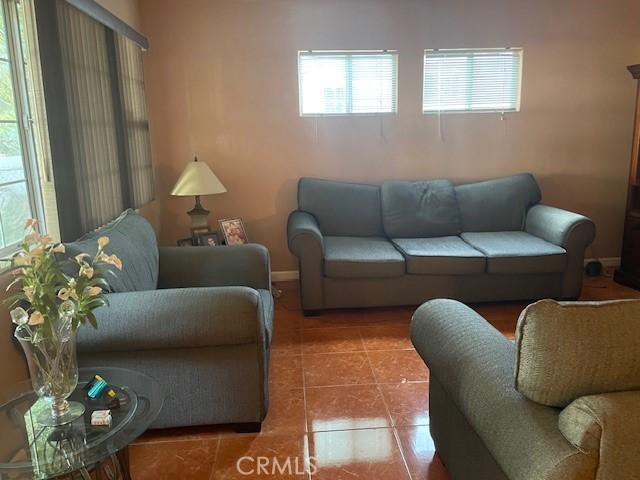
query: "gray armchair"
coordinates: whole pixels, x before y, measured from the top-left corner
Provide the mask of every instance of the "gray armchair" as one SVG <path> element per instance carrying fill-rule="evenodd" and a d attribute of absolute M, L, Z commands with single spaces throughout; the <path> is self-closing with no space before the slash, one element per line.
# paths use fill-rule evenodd
<path fill-rule="evenodd" d="M 84 328 L 79 331 L 78 344 L 79 363 L 84 367 L 112 366 L 130 368 L 150 375 L 164 386 L 167 396 L 163 410 L 152 427 L 157 428 L 207 424 L 242 423 L 251 430 L 258 429 L 268 408 L 268 363 L 273 321 L 273 302 L 270 290 L 270 271 L 268 250 L 260 245 L 217 247 L 156 247 L 152 227 L 139 215 L 129 211 L 114 222 L 67 246 L 67 252 L 90 251 L 99 236 L 106 235 L 111 239 L 107 250 L 122 257 L 124 267 L 112 284 L 114 292 L 108 294 L 109 306 L 97 310 L 98 329 Z"/>

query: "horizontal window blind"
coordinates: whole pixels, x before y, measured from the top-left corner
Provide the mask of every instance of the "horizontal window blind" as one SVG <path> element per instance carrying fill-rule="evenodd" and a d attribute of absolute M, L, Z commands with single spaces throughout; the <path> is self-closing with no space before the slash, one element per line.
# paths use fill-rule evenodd
<path fill-rule="evenodd" d="M 392 113 L 397 112 L 397 53 L 388 51 L 382 52 L 299 52 L 299 97 L 301 115 L 334 115 Z"/>
<path fill-rule="evenodd" d="M 499 112 L 511 112 L 520 110 L 520 102 L 522 50 L 513 48 L 501 49 L 435 50 L 426 50 L 424 56 L 423 87 L 423 113 L 472 111 Z"/>

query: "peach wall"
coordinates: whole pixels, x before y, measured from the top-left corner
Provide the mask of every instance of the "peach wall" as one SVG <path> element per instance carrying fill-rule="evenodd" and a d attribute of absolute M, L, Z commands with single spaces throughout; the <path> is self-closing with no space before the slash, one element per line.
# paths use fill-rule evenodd
<path fill-rule="evenodd" d="M 169 191 L 183 168 L 195 153 L 209 164 L 226 186 L 229 193 L 203 198 L 215 218 L 237 216 L 244 217 L 251 240 L 266 244 L 271 251 L 274 270 L 294 270 L 297 264 L 286 248 L 285 233 L 287 215 L 295 206 L 296 180 L 303 175 L 364 182 L 378 182 L 394 178 L 410 179 L 447 178 L 460 182 L 529 171 L 538 177 L 546 203 L 588 214 L 598 223 L 598 237 L 588 256 L 617 257 L 620 249 L 633 115 L 634 83 L 625 66 L 640 61 L 640 4 L 635 0 L 567 0 L 484 0 L 269 0 L 140 0 L 142 28 L 152 44 L 145 60 L 146 83 L 158 188 L 161 242 L 170 243 L 187 234 L 191 199 L 169 197 Z M 385 49 L 399 50 L 399 114 L 389 117 L 299 118 L 296 51 L 310 49 Z M 466 114 L 442 115 L 440 132 L 437 117 L 421 115 L 422 52 L 424 48 L 495 47 L 516 46 L 524 48 L 522 111 L 502 118 L 497 114 Z"/>

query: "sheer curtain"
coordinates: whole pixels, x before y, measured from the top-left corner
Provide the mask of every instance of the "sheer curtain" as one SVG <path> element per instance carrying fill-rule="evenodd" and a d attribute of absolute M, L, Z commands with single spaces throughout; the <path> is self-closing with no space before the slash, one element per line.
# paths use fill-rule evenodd
<path fill-rule="evenodd" d="M 115 218 L 126 208 L 137 208 L 153 199 L 153 179 L 142 69 L 142 51 L 137 44 L 114 31 L 64 0 L 35 0 L 42 60 L 44 89 L 48 115 L 53 168 L 62 239 L 69 241 Z"/>

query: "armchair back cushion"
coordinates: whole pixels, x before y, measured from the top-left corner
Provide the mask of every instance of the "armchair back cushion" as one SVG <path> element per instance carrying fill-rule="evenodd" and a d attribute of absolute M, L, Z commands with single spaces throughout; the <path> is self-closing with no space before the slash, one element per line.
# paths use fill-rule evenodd
<path fill-rule="evenodd" d="M 85 235 L 74 242 L 65 244 L 66 249 L 65 256 L 70 258 L 82 253 L 86 253 L 93 256 L 97 253 L 97 239 L 106 235 L 109 239 L 109 243 L 105 248 L 106 253 L 116 255 L 122 260 L 123 266 L 122 271 L 118 271 L 113 267 L 109 267 L 116 275 L 107 277 L 112 292 L 124 292 L 153 290 L 157 288 L 159 266 L 157 240 L 152 226 L 145 218 L 129 208 L 113 221 Z"/>
<path fill-rule="evenodd" d="M 433 180 L 431 181 L 392 181 L 384 182 L 381 188 L 382 200 L 382 216 L 384 229 L 387 236 L 391 238 L 421 238 L 451 236 L 458 235 L 461 231 L 461 219 L 455 192 L 452 183 L 447 180 Z"/>
<path fill-rule="evenodd" d="M 558 302 L 551 300 L 542 300 L 527 307 L 520 316 L 516 330 L 516 342 L 517 350 L 515 380 L 517 390 L 532 401 L 552 407 L 564 407 L 580 397 L 620 391 L 640 390 L 640 300 L 622 300 L 603 302 Z"/>
<path fill-rule="evenodd" d="M 540 202 L 541 198 L 541 192 L 533 176 L 527 173 L 502 178 L 456 186 L 455 190 L 462 220 L 462 232 L 486 232 L 523 230 L 526 212 L 532 206 Z"/>
<path fill-rule="evenodd" d="M 381 216 L 380 187 L 372 185 L 350 183 L 308 178 L 300 178 L 298 186 L 298 208 L 313 215 L 317 221 L 323 235 L 364 237 L 383 236 L 383 230 Z"/>

